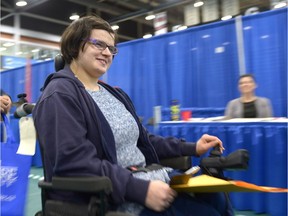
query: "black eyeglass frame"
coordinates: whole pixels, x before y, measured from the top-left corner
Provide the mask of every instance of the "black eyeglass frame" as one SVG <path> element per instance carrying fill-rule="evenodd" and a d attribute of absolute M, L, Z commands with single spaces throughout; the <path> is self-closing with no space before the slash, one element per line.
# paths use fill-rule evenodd
<path fill-rule="evenodd" d="M 116 55 L 118 52 L 118 48 L 115 46 L 110 46 L 108 45 L 103 41 L 96 39 L 90 38 L 86 40 L 88 41 L 87 42 L 91 43 L 92 44 L 97 48 L 102 51 L 103 51 L 108 47 L 109 50 L 112 55 Z"/>

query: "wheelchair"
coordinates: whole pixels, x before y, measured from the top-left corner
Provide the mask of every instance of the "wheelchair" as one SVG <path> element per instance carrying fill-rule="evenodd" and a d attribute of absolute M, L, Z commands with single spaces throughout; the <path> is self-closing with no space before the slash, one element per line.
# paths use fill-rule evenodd
<path fill-rule="evenodd" d="M 112 191 L 112 184 L 109 178 L 104 176 L 82 177 L 56 177 L 52 177 L 51 183 L 44 180 L 38 182 L 38 186 L 40 187 L 41 191 L 42 210 L 36 213 L 35 216 L 133 216 L 130 214 L 108 211 L 108 202 L 107 200 L 109 195 Z M 244 149 L 240 149 L 228 155 L 227 157 L 221 156 L 220 150 L 216 148 L 212 150 L 211 149 L 209 157 L 203 158 L 200 162 L 200 166 L 203 173 L 220 178 L 225 178 L 223 174 L 223 169 L 232 169 L 236 170 L 243 169 L 247 169 L 248 165 L 249 157 L 248 151 Z M 90 199 L 88 204 L 82 204 L 50 199 L 48 195 L 49 191 L 56 191 L 66 191 L 78 193 L 89 194 Z M 192 167 L 192 158 L 189 156 L 182 156 L 184 157 L 168 158 L 160 161 L 161 165 L 184 171 Z M 55 58 L 55 69 L 58 71 L 63 68 L 65 64 L 62 55 L 57 55 Z M 40 145 L 41 154 L 43 159 L 44 150 Z M 45 167 L 44 169 L 44 175 L 45 173 Z"/>
<path fill-rule="evenodd" d="M 35 216 L 132 216 L 131 214 L 115 212 L 107 212 L 108 206 L 107 198 L 112 191 L 112 183 L 108 177 L 98 177 L 53 177 L 51 182 L 46 182 L 45 180 L 39 181 L 38 185 L 41 189 L 42 211 L 36 213 Z M 209 157 L 204 158 L 200 161 L 200 165 L 202 172 L 215 177 L 226 179 L 223 174 L 223 170 L 228 170 L 230 169 L 235 170 L 246 169 L 248 168 L 249 154 L 247 150 L 241 149 L 231 153 L 226 157 L 220 156 L 219 151 L 214 149 L 210 153 Z M 47 193 L 52 190 L 78 192 L 91 194 L 89 204 L 78 204 L 54 200 L 48 198 Z M 188 156 L 181 157 L 164 159 L 160 161 L 161 165 L 184 171 L 192 167 L 192 159 Z"/>

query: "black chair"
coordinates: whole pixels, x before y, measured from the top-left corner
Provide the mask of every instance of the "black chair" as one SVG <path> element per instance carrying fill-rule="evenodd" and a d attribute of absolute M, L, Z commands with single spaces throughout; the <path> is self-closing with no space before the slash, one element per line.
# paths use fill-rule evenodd
<path fill-rule="evenodd" d="M 45 180 L 39 181 L 38 185 L 41 189 L 42 210 L 36 213 L 35 216 L 110 216 L 127 216 L 132 215 L 116 212 L 107 212 L 108 206 L 107 197 L 112 191 L 112 183 L 108 177 L 76 177 L 53 177 L 51 182 L 46 182 Z M 218 149 L 215 149 L 210 152 L 210 157 L 202 159 L 200 165 L 204 173 L 218 177 L 223 177 L 222 172 L 223 169 L 245 169 L 248 167 L 249 155 L 247 151 L 243 149 L 235 151 L 226 157 L 222 157 Z M 91 196 L 89 204 L 80 204 L 55 200 L 50 199 L 47 194 L 53 190 L 75 192 L 90 194 Z M 171 158 L 164 159 L 160 161 L 161 165 L 170 167 L 184 171 L 192 167 L 192 160 L 190 156 L 185 156 L 181 157 Z M 63 57 L 60 55 L 55 56 L 55 67 L 56 71 L 61 70 L 65 64 Z M 40 147 L 42 158 L 45 151 L 40 142 Z M 45 167 L 43 167 L 44 173 L 45 175 Z"/>
<path fill-rule="evenodd" d="M 41 189 L 42 211 L 38 212 L 35 216 L 133 216 L 130 214 L 115 212 L 108 212 L 107 210 L 108 206 L 107 197 L 112 191 L 112 185 L 110 179 L 107 177 L 98 177 L 53 177 L 51 182 L 46 182 L 45 180 L 39 181 L 38 185 Z M 200 165 L 203 173 L 217 177 L 226 179 L 223 174 L 223 169 L 231 169 L 236 170 L 243 169 L 247 169 L 249 158 L 248 150 L 240 149 L 234 152 L 233 152 L 226 157 L 220 156 L 219 151 L 213 149 L 210 153 L 210 156 L 201 160 Z M 48 198 L 47 193 L 52 190 L 78 192 L 91 194 L 89 204 L 79 204 L 53 200 Z M 168 158 L 160 161 L 161 165 L 166 166 L 185 171 L 192 166 L 192 162 L 191 157 L 183 156 L 184 157 Z M 43 154 L 43 148 L 41 152 Z"/>
<path fill-rule="evenodd" d="M 41 189 L 42 211 L 38 212 L 35 216 L 81 216 L 81 215 L 85 216 L 106 215 L 107 208 L 106 203 L 106 195 L 110 193 L 112 189 L 111 181 L 106 177 L 53 177 L 51 182 L 39 181 L 38 185 Z M 48 197 L 48 192 L 54 190 L 75 192 L 85 193 L 93 195 L 88 205 L 84 204 L 79 204 L 66 202 L 50 199 Z M 114 216 L 119 215 L 118 213 Z"/>
<path fill-rule="evenodd" d="M 62 55 L 61 54 L 57 54 L 54 59 L 54 67 L 56 72 L 64 68 L 65 64 L 65 61 Z"/>
<path fill-rule="evenodd" d="M 36 213 L 35 216 L 132 216 L 131 214 L 116 212 L 111 212 L 107 211 L 108 207 L 107 197 L 112 191 L 112 183 L 108 177 L 100 177 L 97 176 L 93 177 L 53 177 L 51 182 L 46 182 L 45 180 L 39 181 L 38 185 L 41 189 L 42 210 Z M 79 204 L 50 199 L 49 199 L 47 194 L 52 190 L 65 191 L 86 193 L 91 195 L 91 197 L 88 205 L 86 204 Z M 176 169 L 185 170 L 191 167 L 191 157 L 186 156 L 184 157 L 174 158 L 162 160 L 162 166 L 168 166 L 173 167 Z M 44 153 L 43 148 L 39 147 L 41 148 L 41 153 Z M 45 167 L 44 172 L 45 174 Z"/>

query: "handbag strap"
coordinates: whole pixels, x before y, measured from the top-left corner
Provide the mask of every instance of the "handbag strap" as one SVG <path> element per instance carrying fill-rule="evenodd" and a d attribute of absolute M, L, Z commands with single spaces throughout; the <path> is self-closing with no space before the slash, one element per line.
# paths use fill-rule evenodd
<path fill-rule="evenodd" d="M 16 142 L 15 141 L 15 139 L 11 129 L 9 121 L 7 116 L 5 115 L 7 114 L 2 113 L 1 114 L 4 124 L 6 130 L 6 134 L 7 138 L 6 143 Z"/>

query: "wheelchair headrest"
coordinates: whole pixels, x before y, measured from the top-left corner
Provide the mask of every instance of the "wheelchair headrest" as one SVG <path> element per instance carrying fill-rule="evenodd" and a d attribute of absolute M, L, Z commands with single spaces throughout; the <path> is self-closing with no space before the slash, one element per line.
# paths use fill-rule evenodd
<path fill-rule="evenodd" d="M 57 54 L 54 59 L 54 65 L 56 72 L 64 68 L 65 64 L 65 61 L 62 55 L 61 54 Z"/>

